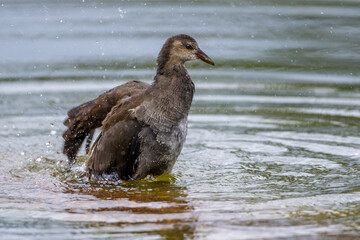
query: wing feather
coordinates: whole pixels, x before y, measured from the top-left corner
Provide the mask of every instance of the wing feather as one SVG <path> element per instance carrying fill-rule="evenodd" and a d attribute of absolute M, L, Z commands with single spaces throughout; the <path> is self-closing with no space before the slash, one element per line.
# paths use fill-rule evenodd
<path fill-rule="evenodd" d="M 136 81 L 132 81 L 109 90 L 97 98 L 88 102 L 84 103 L 79 106 L 75 107 L 68 112 L 68 117 L 64 122 L 64 124 L 67 128 L 63 135 L 65 141 L 64 144 L 63 152 L 68 158 L 70 162 L 74 161 L 79 150 L 86 137 L 88 137 L 87 149 L 90 144 L 93 133 L 96 128 L 101 127 L 103 121 L 112 108 L 126 99 L 138 94 L 150 86 L 146 83 Z"/>
<path fill-rule="evenodd" d="M 87 175 L 90 179 L 93 176 L 100 176 L 104 173 L 117 172 L 120 178 L 125 179 L 129 179 L 132 175 L 134 171 L 134 163 L 139 154 L 139 142 L 138 135 L 141 129 L 141 125 L 134 119 L 126 119 L 119 121 L 106 131 L 101 133 L 94 145 L 88 161 L 87 170 Z"/>

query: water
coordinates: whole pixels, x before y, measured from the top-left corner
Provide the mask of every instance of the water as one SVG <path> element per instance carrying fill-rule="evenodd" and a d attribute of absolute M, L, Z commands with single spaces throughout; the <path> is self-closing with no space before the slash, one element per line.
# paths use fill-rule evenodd
<path fill-rule="evenodd" d="M 360 233 L 360 50 L 359 39 L 360 5 L 358 1 L 226 1 L 222 3 L 208 1 L 176 2 L 64 1 L 17 1 L 0 1 L 0 207 L 0 239 L 269 239 L 293 238 L 298 239 L 357 239 Z M 81 157 L 76 165 L 69 169 L 61 150 L 63 144 L 61 135 L 65 128 L 62 124 L 68 109 L 93 98 L 109 88 L 134 79 L 150 82 L 154 75 L 156 56 L 166 38 L 177 33 L 186 33 L 195 37 L 201 47 L 216 63 L 215 68 L 200 62 L 187 64 L 191 76 L 196 85 L 196 93 L 189 119 L 189 128 L 187 141 L 171 175 L 134 182 L 111 182 L 89 183 L 83 176 L 86 157 Z"/>

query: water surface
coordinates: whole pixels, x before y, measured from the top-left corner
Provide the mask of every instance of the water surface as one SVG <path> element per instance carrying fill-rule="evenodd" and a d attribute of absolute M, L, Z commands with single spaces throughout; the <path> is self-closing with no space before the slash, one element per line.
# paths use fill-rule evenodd
<path fill-rule="evenodd" d="M 223 1 L 168 2 L 72 1 L 27 1 L 15 0 L 0 3 L 0 225 L 0 239 L 280 239 L 357 239 L 360 233 L 360 49 L 359 40 L 360 4 L 356 1 Z M 155 72 L 156 56 L 166 38 L 177 33 L 186 33 L 196 37 L 201 48 L 217 63 L 215 67 L 200 63 L 188 63 L 187 67 L 197 89 L 190 115 L 187 141 L 171 175 L 134 182 L 108 182 L 90 183 L 83 177 L 86 157 L 81 157 L 76 165 L 69 169 L 65 157 L 61 152 L 63 141 L 61 135 L 65 128 L 62 124 L 68 109 L 97 96 L 108 89 L 131 80 L 151 81 Z"/>

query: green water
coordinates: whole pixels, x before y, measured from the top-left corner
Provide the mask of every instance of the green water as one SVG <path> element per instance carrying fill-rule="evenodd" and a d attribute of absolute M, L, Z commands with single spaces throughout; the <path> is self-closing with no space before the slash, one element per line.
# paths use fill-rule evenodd
<path fill-rule="evenodd" d="M 116 1 L 17 1 L 0 1 L 0 239 L 358 239 L 360 232 L 360 14 L 360 3 L 356 1 L 199 1 L 128 2 Z M 134 79 L 151 82 L 155 72 L 156 56 L 166 38 L 177 33 L 186 33 L 196 38 L 200 46 L 217 64 L 213 67 L 199 62 L 186 64 L 197 88 L 190 115 L 187 141 L 171 175 L 134 182 L 109 182 L 89 183 L 84 176 L 86 157 L 81 157 L 76 165 L 69 169 L 65 157 L 61 152 L 63 141 L 61 136 L 65 128 L 62 124 L 68 109 L 93 98 L 110 88 Z"/>

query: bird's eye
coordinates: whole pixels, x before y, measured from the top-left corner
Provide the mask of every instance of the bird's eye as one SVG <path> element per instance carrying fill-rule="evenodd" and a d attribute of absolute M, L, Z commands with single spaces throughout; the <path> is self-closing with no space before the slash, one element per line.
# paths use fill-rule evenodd
<path fill-rule="evenodd" d="M 194 48 L 189 44 L 186 44 L 185 47 L 190 50 Z"/>

